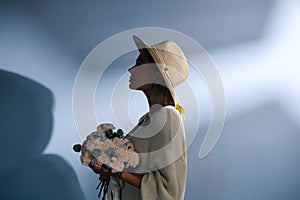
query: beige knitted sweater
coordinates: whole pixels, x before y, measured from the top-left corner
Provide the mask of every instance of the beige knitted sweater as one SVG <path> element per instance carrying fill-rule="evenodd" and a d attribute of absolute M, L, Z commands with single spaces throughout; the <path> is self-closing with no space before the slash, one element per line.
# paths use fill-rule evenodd
<path fill-rule="evenodd" d="M 184 126 L 183 125 L 182 118 L 178 111 L 172 106 L 160 107 L 154 106 L 150 108 L 150 112 L 145 114 L 140 120 L 139 123 L 126 137 L 133 141 L 137 152 L 140 154 L 140 165 L 131 171 L 134 173 L 142 174 L 141 188 L 137 188 L 129 184 L 125 183 L 125 186 L 122 190 L 122 200 L 179 200 L 184 199 L 184 195 L 186 182 L 186 172 L 187 168 L 186 161 L 186 150 Z"/>

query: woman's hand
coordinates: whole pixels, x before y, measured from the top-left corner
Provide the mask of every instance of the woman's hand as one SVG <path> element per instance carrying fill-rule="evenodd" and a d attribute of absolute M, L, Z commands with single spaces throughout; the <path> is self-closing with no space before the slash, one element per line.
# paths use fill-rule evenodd
<path fill-rule="evenodd" d="M 140 175 L 129 173 L 123 172 L 122 175 L 121 179 L 130 184 L 139 188 L 140 188 L 141 184 L 141 180 L 142 176 Z M 99 180 L 101 181 L 105 181 L 109 180 L 109 177 L 111 176 L 115 176 L 117 175 L 110 172 L 111 171 L 105 172 L 102 169 L 102 164 L 89 164 L 89 166 L 96 174 L 100 174 Z"/>
<path fill-rule="evenodd" d="M 94 172 L 95 173 L 100 175 L 99 178 L 100 181 L 105 181 L 109 180 L 109 177 L 113 174 L 109 172 L 104 172 L 102 169 L 102 164 L 89 164 L 89 166 Z"/>
<path fill-rule="evenodd" d="M 90 162 L 89 167 L 95 172 L 93 173 L 100 174 L 102 170 L 102 164 L 91 164 Z"/>

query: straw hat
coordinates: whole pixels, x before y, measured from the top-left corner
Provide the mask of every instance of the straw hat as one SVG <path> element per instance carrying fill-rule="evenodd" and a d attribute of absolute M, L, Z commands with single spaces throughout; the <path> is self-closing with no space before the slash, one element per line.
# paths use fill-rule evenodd
<path fill-rule="evenodd" d="M 188 64 L 186 59 L 181 49 L 175 42 L 167 40 L 153 45 L 149 45 L 141 40 L 141 39 L 134 35 L 133 34 L 133 39 L 140 52 L 144 49 L 147 49 L 153 58 L 163 78 L 165 83 L 163 83 L 170 91 L 176 106 L 177 102 L 176 97 L 174 90 L 174 88 L 187 79 L 189 72 Z"/>

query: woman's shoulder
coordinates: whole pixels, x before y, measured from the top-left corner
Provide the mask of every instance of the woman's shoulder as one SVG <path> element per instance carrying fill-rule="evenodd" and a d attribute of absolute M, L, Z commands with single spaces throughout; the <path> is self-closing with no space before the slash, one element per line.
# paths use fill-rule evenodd
<path fill-rule="evenodd" d="M 149 112 L 146 113 L 139 118 L 137 126 L 134 129 L 133 127 L 133 132 L 136 128 L 141 127 L 142 127 L 150 125 L 154 126 L 161 126 L 161 124 L 166 124 L 164 123 L 168 121 L 172 121 L 176 120 L 180 121 L 182 118 L 180 114 L 174 106 L 169 105 L 167 106 L 163 106 L 151 107 Z"/>
<path fill-rule="evenodd" d="M 175 124 L 181 124 L 182 122 L 182 117 L 179 112 L 178 112 L 174 106 L 166 106 L 162 107 L 162 106 L 154 112 L 152 113 L 150 113 L 150 121 L 152 125 L 152 126 L 163 127 L 167 128 L 170 123 L 174 125 Z"/>
<path fill-rule="evenodd" d="M 181 117 L 180 113 L 178 111 L 174 106 L 169 105 L 167 106 L 162 107 L 158 110 L 157 114 L 158 116 L 161 115 L 165 115 L 167 117 L 179 118 L 180 119 Z"/>
<path fill-rule="evenodd" d="M 168 105 L 168 106 L 163 107 L 171 113 L 175 115 L 180 115 L 180 114 L 177 109 L 173 106 L 172 105 Z"/>

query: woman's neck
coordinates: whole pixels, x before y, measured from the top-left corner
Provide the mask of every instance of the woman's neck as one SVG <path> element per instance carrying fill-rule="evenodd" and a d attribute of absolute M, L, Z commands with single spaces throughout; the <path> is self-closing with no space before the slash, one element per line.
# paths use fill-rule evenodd
<path fill-rule="evenodd" d="M 162 91 L 162 89 L 156 86 L 154 86 L 149 89 L 150 90 L 145 90 L 143 91 L 147 98 L 148 103 L 149 107 L 149 109 L 155 105 L 162 107 L 169 105 L 173 105 L 172 104 L 170 101 L 166 100 L 166 96 L 165 91 Z"/>
<path fill-rule="evenodd" d="M 147 98 L 149 109 L 154 105 L 159 105 L 163 106 L 163 103 L 160 97 L 151 90 L 152 91 L 146 91 L 146 92 L 144 91 L 145 94 Z"/>

